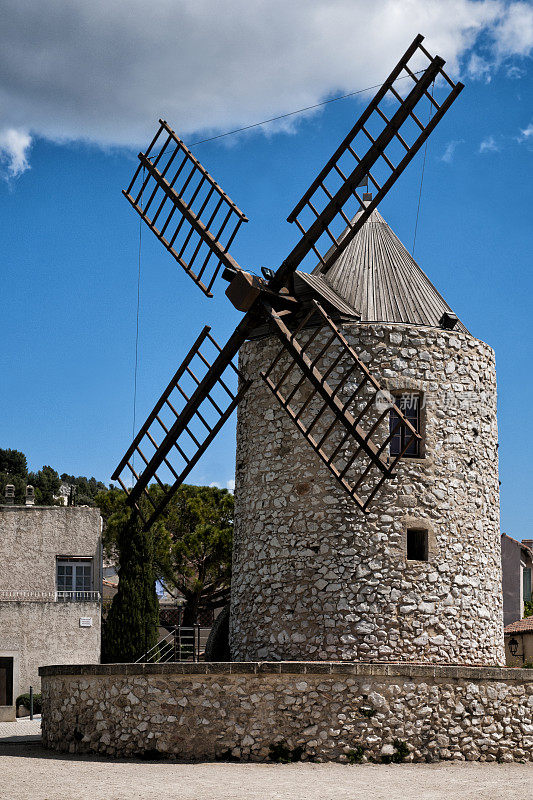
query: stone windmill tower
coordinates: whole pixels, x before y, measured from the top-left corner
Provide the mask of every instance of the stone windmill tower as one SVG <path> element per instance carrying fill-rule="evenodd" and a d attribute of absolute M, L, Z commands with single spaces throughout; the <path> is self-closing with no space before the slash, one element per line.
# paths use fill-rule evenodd
<path fill-rule="evenodd" d="M 324 277 L 319 266 L 310 276 L 298 272 L 299 292 L 313 291 L 342 322 L 342 332 L 382 383 L 396 398 L 423 438 L 405 453 L 396 476 L 374 500 L 369 514 L 361 514 L 301 438 L 263 384 L 254 383 L 239 407 L 237 434 L 236 510 L 231 643 L 233 660 L 368 660 L 471 664 L 504 663 L 501 588 L 495 365 L 493 350 L 468 332 L 378 212 L 374 211 L 354 239 Z M 258 336 L 241 348 L 240 368 L 246 378 L 275 354 L 277 343 L 272 336 Z M 399 446 L 400 433 L 389 442 L 392 451 Z"/>
<path fill-rule="evenodd" d="M 287 219 L 299 227 L 300 238 L 276 270 L 262 269 L 263 278 L 242 268 L 228 252 L 238 229 L 247 218 L 163 119 L 124 195 L 188 276 L 210 298 L 218 275 L 230 283 L 225 294 L 244 315 L 223 347 L 205 326 L 112 475 L 125 490 L 129 504 L 148 530 L 238 405 L 237 506 L 231 634 L 232 656 L 237 659 L 355 658 L 469 662 L 500 661 L 502 654 L 499 559 L 494 366 L 490 349 L 470 336 L 380 217 L 377 207 L 462 90 L 443 70 L 444 60 L 427 52 L 418 35 Z M 309 274 L 301 270 L 312 261 L 320 266 Z M 233 363 L 240 350 L 240 369 Z"/>

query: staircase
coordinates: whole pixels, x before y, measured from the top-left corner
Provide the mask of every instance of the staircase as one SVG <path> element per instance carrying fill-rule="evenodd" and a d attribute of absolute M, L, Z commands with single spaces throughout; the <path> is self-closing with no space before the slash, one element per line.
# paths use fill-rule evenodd
<path fill-rule="evenodd" d="M 176 626 L 153 647 L 137 659 L 135 663 L 198 662 L 204 660 L 205 647 L 211 628 L 196 625 L 191 627 Z"/>

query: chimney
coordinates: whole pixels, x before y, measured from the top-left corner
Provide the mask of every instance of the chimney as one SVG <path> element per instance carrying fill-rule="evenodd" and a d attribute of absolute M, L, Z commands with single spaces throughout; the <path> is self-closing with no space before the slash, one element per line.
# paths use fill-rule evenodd
<path fill-rule="evenodd" d="M 27 485 L 26 490 L 25 506 L 31 506 L 35 505 L 35 494 L 34 487 L 31 485 Z"/>
<path fill-rule="evenodd" d="M 533 539 L 523 539 L 522 542 L 522 544 L 528 547 L 533 550 Z"/>
<path fill-rule="evenodd" d="M 5 488 L 5 505 L 13 505 L 15 497 L 15 487 L 11 484 L 7 484 Z"/>

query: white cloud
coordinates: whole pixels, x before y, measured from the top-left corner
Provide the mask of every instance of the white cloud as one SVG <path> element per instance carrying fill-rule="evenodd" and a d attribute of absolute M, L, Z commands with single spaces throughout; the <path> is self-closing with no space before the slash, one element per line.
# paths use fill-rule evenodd
<path fill-rule="evenodd" d="M 530 2 L 512 2 L 498 20 L 495 32 L 495 46 L 496 54 L 502 59 L 512 55 L 526 56 L 531 53 L 533 38 L 533 8 Z"/>
<path fill-rule="evenodd" d="M 456 150 L 459 144 L 463 143 L 464 140 L 460 139 L 461 140 L 452 140 L 448 142 L 446 146 L 443 154 L 440 160 L 446 163 L 452 163 Z"/>
<path fill-rule="evenodd" d="M 226 488 L 229 493 L 233 494 L 235 487 L 235 480 L 231 479 L 231 480 L 226 481 L 226 485 L 225 487 L 219 482 L 213 482 L 209 484 L 209 487 L 212 488 L 214 487 L 219 489 Z"/>
<path fill-rule="evenodd" d="M 467 74 L 471 79 L 484 81 L 489 84 L 492 78 L 493 64 L 485 58 L 477 53 L 472 53 L 468 61 L 467 68 Z"/>
<path fill-rule="evenodd" d="M 533 44 L 533 9 L 529 3 L 501 0 L 354 0 L 224 0 L 154 0 L 148 5 L 142 0 L 3 0 L 0 33 L 0 129 L 17 131 L 20 137 L 31 135 L 57 141 L 84 140 L 105 146 L 145 144 L 159 116 L 166 117 L 184 137 L 236 127 L 315 103 L 328 96 L 371 85 L 382 79 L 419 30 L 425 34 L 427 48 L 446 57 L 449 69 L 457 76 L 461 71 L 486 79 L 495 68 L 512 58 L 529 55 Z M 24 168 L 27 146 L 11 162 L 15 171 Z"/>
<path fill-rule="evenodd" d="M 516 79 L 520 79 L 526 75 L 527 71 L 521 67 L 516 64 L 512 64 L 506 67 L 506 76 L 511 79 L 515 80 Z"/>
<path fill-rule="evenodd" d="M 533 141 L 533 122 L 531 122 L 525 129 L 521 129 L 521 135 L 517 139 L 518 142 L 522 142 L 526 141 L 530 142 Z"/>
<path fill-rule="evenodd" d="M 493 152 L 499 152 L 500 148 L 495 139 L 494 136 L 490 135 L 483 140 L 480 144 L 479 149 L 479 153 L 482 154 Z"/>
<path fill-rule="evenodd" d="M 16 178 L 29 168 L 28 155 L 32 140 L 28 133 L 23 130 L 17 130 L 10 127 L 0 131 L 0 163 L 3 167 L 0 172 L 4 178 Z"/>

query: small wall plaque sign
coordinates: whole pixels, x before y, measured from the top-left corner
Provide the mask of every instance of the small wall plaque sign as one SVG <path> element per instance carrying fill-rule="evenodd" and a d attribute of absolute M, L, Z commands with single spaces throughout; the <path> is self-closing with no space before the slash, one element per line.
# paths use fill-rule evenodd
<path fill-rule="evenodd" d="M 92 627 L 93 622 L 92 617 L 84 617 L 80 618 L 79 623 L 80 627 Z"/>

